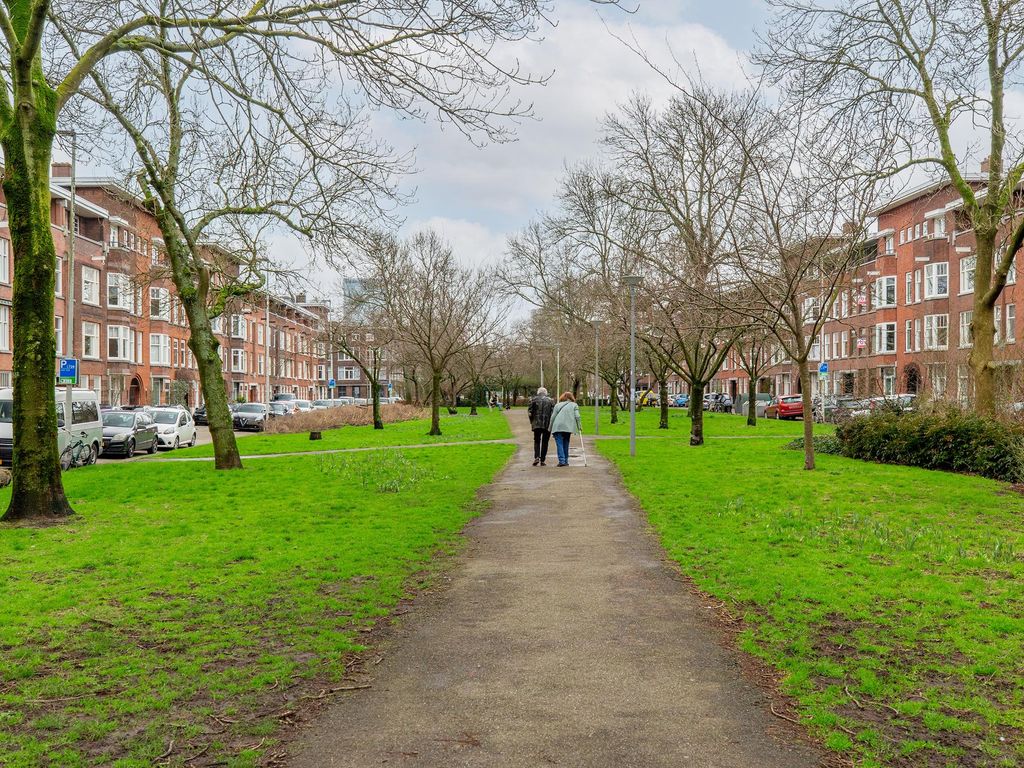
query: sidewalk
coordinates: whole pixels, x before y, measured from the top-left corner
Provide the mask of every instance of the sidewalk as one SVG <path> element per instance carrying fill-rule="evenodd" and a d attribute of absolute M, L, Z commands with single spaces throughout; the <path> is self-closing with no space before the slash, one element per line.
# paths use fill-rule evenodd
<path fill-rule="evenodd" d="M 509 414 L 520 450 L 487 492 L 493 508 L 467 528 L 468 550 L 443 593 L 404 616 L 375 671 L 371 688 L 344 695 L 291 748 L 293 768 L 366 767 L 381 765 L 490 768 L 535 768 L 548 765 L 581 768 L 809 768 L 823 764 L 821 754 L 792 740 L 788 726 L 770 715 L 764 695 L 742 678 L 736 659 L 712 639 L 705 608 L 678 581 L 607 460 L 588 449 L 589 466 L 531 467 L 532 439 L 524 413 Z"/>

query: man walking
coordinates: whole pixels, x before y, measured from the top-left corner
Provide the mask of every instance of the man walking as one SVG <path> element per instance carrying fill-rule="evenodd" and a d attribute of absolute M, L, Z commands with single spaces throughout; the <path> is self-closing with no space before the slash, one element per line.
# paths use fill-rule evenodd
<path fill-rule="evenodd" d="M 545 461 L 550 437 L 549 424 L 555 403 L 553 399 L 548 396 L 547 388 L 542 387 L 537 390 L 537 394 L 530 401 L 528 411 L 534 438 L 534 457 L 533 466 L 546 466 Z"/>

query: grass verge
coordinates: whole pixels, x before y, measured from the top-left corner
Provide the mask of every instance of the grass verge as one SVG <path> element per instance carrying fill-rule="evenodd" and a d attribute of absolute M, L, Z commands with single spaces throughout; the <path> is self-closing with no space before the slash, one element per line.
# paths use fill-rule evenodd
<path fill-rule="evenodd" d="M 802 454 L 775 440 L 720 440 L 695 450 L 678 441 L 643 442 L 634 461 L 622 441 L 599 442 L 599 450 L 618 464 L 628 489 L 639 499 L 667 551 L 702 590 L 727 603 L 732 614 L 743 619 L 740 646 L 780 670 L 785 691 L 795 697 L 800 718 L 832 748 L 863 766 L 1018 766 L 1024 764 L 1024 564 L 1024 499 L 1008 485 L 977 478 L 821 455 L 817 472 L 802 471 Z"/>
<path fill-rule="evenodd" d="M 752 437 L 797 436 L 802 434 L 803 427 L 801 421 L 780 420 L 759 418 L 755 427 L 746 426 L 746 416 L 732 414 L 705 412 L 704 417 L 705 437 Z M 659 429 L 660 409 L 648 407 L 637 412 L 637 432 L 638 436 L 663 437 L 689 436 L 691 421 L 686 408 L 669 408 L 669 430 Z M 600 435 L 629 436 L 629 411 L 618 411 L 618 423 L 610 424 L 610 408 L 601 408 Z M 580 409 L 584 434 L 594 434 L 594 414 L 592 406 L 582 405 Z M 819 424 L 814 426 L 817 433 L 834 433 L 833 425 Z"/>
<path fill-rule="evenodd" d="M 6 767 L 111 765 L 126 768 L 166 764 L 254 766 L 262 753 L 273 748 L 280 725 L 301 708 L 303 694 L 337 685 L 366 632 L 405 595 L 411 578 L 427 567 L 435 553 L 457 546 L 457 533 L 475 513 L 476 491 L 491 479 L 513 451 L 512 445 L 486 445 L 264 460 L 238 472 L 213 472 L 209 465 L 136 462 L 78 469 L 65 477 L 68 495 L 80 515 L 67 525 L 41 529 L 0 527 L 0 745 L 0 764 Z"/>
<path fill-rule="evenodd" d="M 441 418 L 442 436 L 428 436 L 430 419 L 419 419 L 385 425 L 385 430 L 375 430 L 370 426 L 350 426 L 323 431 L 321 441 L 310 441 L 308 433 L 282 434 L 256 434 L 246 437 L 238 446 L 243 456 L 342 449 L 362 447 L 382 447 L 453 442 L 464 442 L 511 438 L 512 435 L 502 411 L 481 409 L 478 416 L 469 416 L 469 409 L 464 409 L 455 415 L 444 414 Z M 208 444 L 160 455 L 168 458 L 201 457 L 213 457 L 213 446 Z"/>

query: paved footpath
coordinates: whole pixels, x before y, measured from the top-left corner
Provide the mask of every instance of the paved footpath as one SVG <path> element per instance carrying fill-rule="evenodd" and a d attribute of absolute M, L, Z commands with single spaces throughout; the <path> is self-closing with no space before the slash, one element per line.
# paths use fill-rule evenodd
<path fill-rule="evenodd" d="M 343 695 L 292 746 L 291 768 L 365 768 L 382 765 L 439 768 L 537 768 L 548 765 L 581 768 L 810 768 L 822 765 L 821 754 L 789 737 L 788 725 L 769 714 L 767 698 L 742 677 L 735 656 L 719 647 L 707 622 L 708 612 L 675 576 L 609 462 L 589 450 L 589 467 L 556 468 L 553 454 L 547 467 L 532 467 L 532 438 L 523 412 L 509 414 L 520 450 L 485 494 L 494 501 L 490 510 L 468 527 L 469 548 L 442 593 L 407 614 L 388 642 L 370 688 Z"/>

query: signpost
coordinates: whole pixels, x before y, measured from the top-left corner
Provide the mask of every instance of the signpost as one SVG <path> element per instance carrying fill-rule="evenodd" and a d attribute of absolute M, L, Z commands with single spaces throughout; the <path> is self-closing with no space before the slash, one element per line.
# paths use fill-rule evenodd
<path fill-rule="evenodd" d="M 72 358 L 60 358 L 57 380 L 57 385 L 64 385 L 75 386 L 78 384 L 79 368 L 79 363 L 78 359 Z"/>

